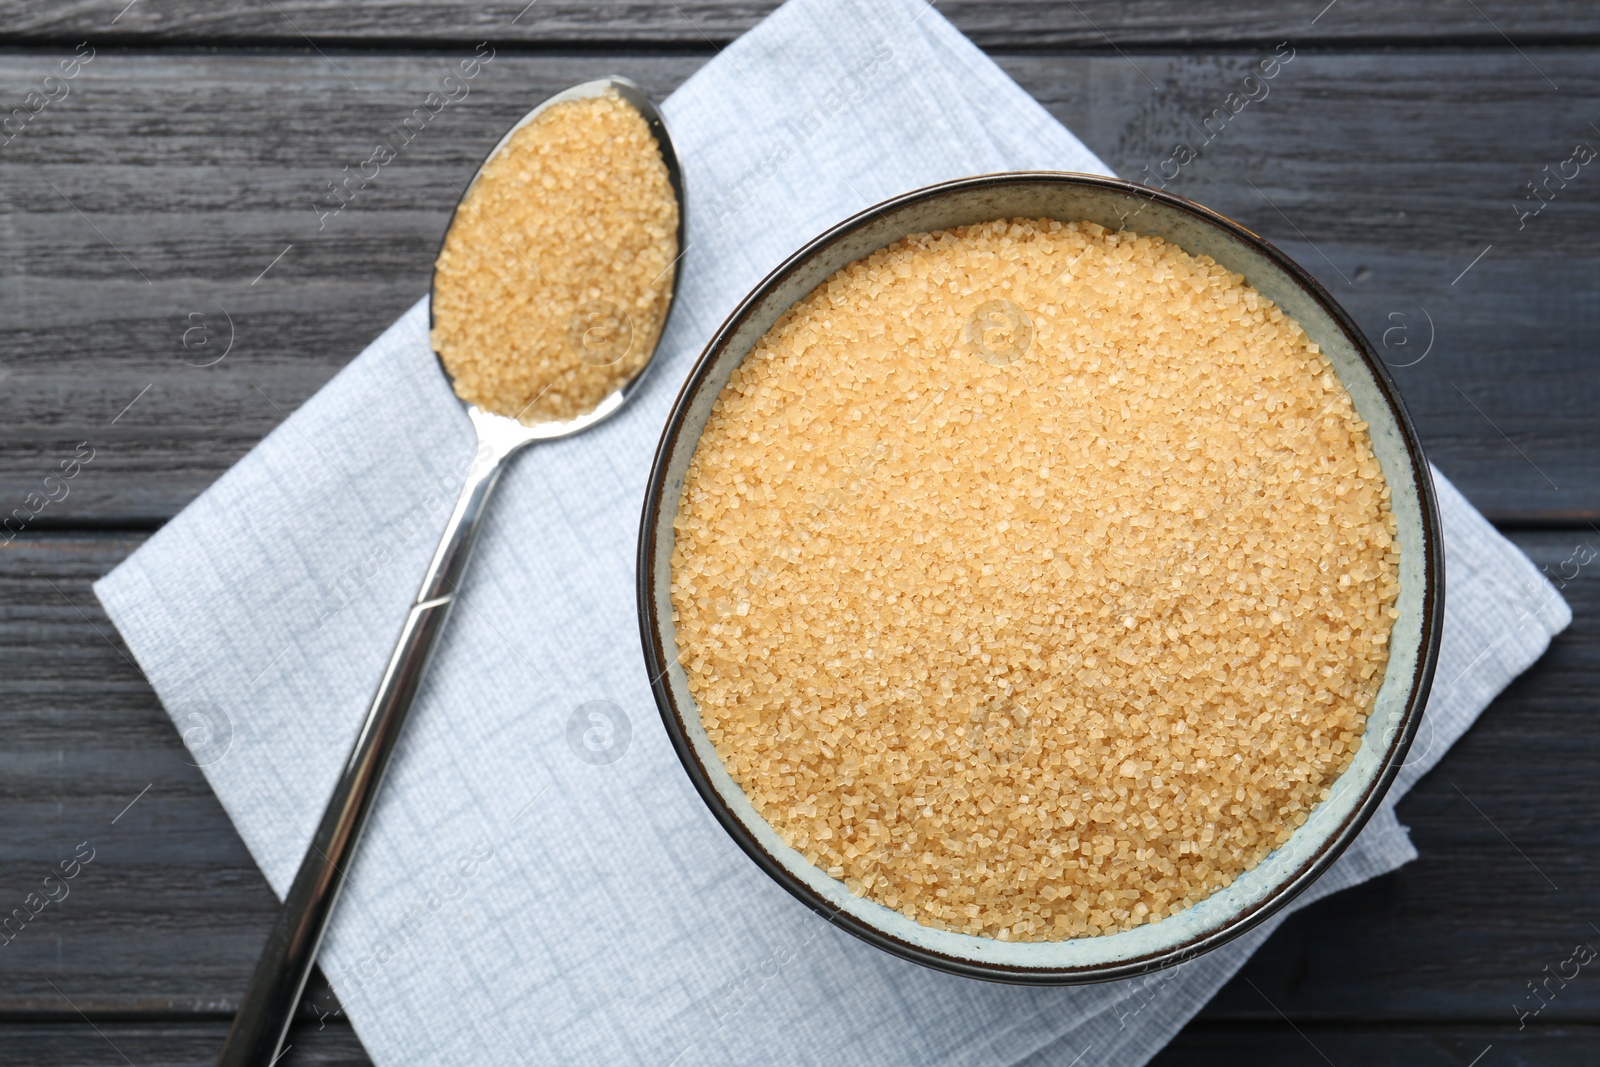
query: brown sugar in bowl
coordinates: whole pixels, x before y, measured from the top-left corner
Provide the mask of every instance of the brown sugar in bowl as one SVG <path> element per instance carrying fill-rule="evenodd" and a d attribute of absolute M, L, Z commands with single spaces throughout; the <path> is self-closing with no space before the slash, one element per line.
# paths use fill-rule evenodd
<path fill-rule="evenodd" d="M 650 676 L 668 733 L 693 782 L 723 827 L 771 877 L 830 920 L 890 952 L 953 973 L 1011 982 L 1072 983 L 1129 976 L 1187 959 L 1243 933 L 1286 903 L 1332 863 L 1373 812 L 1404 756 L 1431 682 L 1443 604 L 1442 551 L 1431 481 L 1416 435 L 1382 364 L 1350 319 L 1307 273 L 1249 231 L 1186 200 L 1116 180 L 1080 175 L 1029 173 L 965 179 L 911 193 L 861 213 L 813 241 L 770 275 L 720 328 L 688 380 L 668 422 L 650 479 L 640 545 L 641 624 Z M 897 907 L 912 883 L 846 884 L 840 855 L 782 821 L 769 824 L 729 772 L 725 722 L 709 735 L 680 654 L 671 590 L 674 538 L 691 528 L 678 514 L 685 478 L 724 385 L 780 319 L 836 272 L 914 234 L 976 226 L 1002 219 L 1054 220 L 1140 235 L 1145 251 L 1164 242 L 1243 279 L 1304 331 L 1320 375 L 1330 371 L 1339 379 L 1330 395 L 1354 407 L 1347 420 L 1371 438 L 1367 464 L 1377 463 L 1389 490 L 1399 574 L 1387 655 L 1374 657 L 1381 685 L 1359 697 L 1367 714 L 1355 753 L 1332 764 L 1336 779 L 1309 792 L 1279 827 L 1253 827 L 1262 844 L 1224 877 L 1158 910 L 1113 922 L 1098 912 L 1090 924 L 1059 914 L 1056 928 L 996 925 L 954 909 Z M 973 293 L 975 328 L 961 329 L 966 309 L 932 331 L 951 333 L 949 350 L 1002 368 L 1024 351 L 1035 327 L 1046 344 L 1050 322 L 1033 323 L 1001 293 Z M 989 740 L 984 722 L 974 731 L 937 692 L 922 711 L 932 729 Z M 1062 679 L 1055 689 L 1058 708 L 1074 694 L 1074 684 Z M 1125 871 L 1106 897 L 1132 894 Z M 1236 403 L 1240 397 L 1195 396 L 1193 404 Z M 941 859 L 947 879 L 962 850 Z M 979 752 L 1002 764 L 1018 753 Z M 1078 836 L 1055 822 L 1063 844 Z M 1053 848 L 1048 833 L 1027 843 Z M 756 799 L 770 813 L 778 810 L 764 794 Z M 750 788 L 749 762 L 738 769 Z M 1005 707 L 984 713 L 1004 721 Z M 787 652 L 780 641 L 767 655 Z M 1069 761 L 1051 759 L 1057 772 Z"/>

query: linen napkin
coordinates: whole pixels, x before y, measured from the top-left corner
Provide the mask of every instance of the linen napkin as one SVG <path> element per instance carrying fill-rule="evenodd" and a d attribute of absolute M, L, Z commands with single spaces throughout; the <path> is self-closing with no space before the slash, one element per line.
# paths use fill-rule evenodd
<path fill-rule="evenodd" d="M 591 433 L 527 451 L 503 478 L 460 600 L 418 701 L 319 959 L 357 1032 L 379 1067 L 499 1063 L 780 1064 L 1017 1064 L 1029 1059 L 1139 1065 L 1156 1052 L 1269 935 L 1276 921 L 1222 949 L 1149 978 L 1078 988 L 1005 987 L 942 975 L 893 958 L 829 926 L 764 877 L 722 833 L 689 786 L 659 726 L 640 652 L 633 581 L 638 517 L 650 458 L 673 397 L 704 342 L 747 290 L 804 240 L 874 201 L 939 180 L 989 171 L 1036 168 L 1107 172 L 1105 165 L 921 0 L 791 0 L 689 79 L 665 104 L 692 198 L 680 296 L 648 384 L 631 408 Z M 471 430 L 428 350 L 425 303 L 419 302 L 313 398 L 95 588 L 257 861 L 280 896 L 291 882 L 471 456 Z M 1571 618 L 1558 593 L 1439 476 L 1450 580 L 1443 657 L 1415 753 L 1390 796 L 1397 799 Z M 1389 805 L 1298 905 L 1392 869 L 1416 855 Z"/>

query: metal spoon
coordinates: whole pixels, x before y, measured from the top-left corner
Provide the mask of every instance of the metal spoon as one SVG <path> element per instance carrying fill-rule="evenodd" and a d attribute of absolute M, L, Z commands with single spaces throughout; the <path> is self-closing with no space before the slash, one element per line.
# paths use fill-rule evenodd
<path fill-rule="evenodd" d="M 527 444 L 578 434 L 618 412 L 636 392 L 655 351 L 638 372 L 588 413 L 568 421 L 530 425 L 468 405 L 466 411 L 476 431 L 478 451 L 347 761 L 268 939 L 217 1061 L 219 1067 L 266 1067 L 274 1062 L 306 982 L 405 719 L 460 586 L 487 502 L 508 460 Z M 553 104 L 614 91 L 645 118 L 658 144 L 679 207 L 678 248 L 685 248 L 686 204 L 681 171 L 661 115 L 640 88 L 626 79 L 614 77 L 581 84 L 551 97 L 521 119 L 490 152 L 485 163 L 508 144 L 513 134 Z M 678 285 L 675 271 L 667 312 Z"/>

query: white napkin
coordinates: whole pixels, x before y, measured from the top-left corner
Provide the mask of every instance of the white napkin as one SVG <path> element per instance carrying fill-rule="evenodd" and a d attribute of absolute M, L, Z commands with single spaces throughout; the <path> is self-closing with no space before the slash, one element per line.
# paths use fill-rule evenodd
<path fill-rule="evenodd" d="M 803 241 L 870 203 L 939 180 L 988 171 L 1038 168 L 1108 172 L 1103 164 L 929 6 L 915 0 L 792 0 L 694 75 L 664 107 L 688 178 L 691 225 L 680 296 L 649 384 L 631 408 L 593 433 L 526 452 L 502 481 L 460 602 L 419 699 L 320 959 L 369 1054 L 380 1067 L 498 1063 L 783 1064 L 1012 1064 L 1050 1045 L 1062 1062 L 1142 1064 L 1188 1020 L 1277 924 L 1155 978 L 1078 988 L 1012 988 L 940 975 L 886 955 L 825 924 L 757 871 L 704 811 L 666 742 L 646 681 L 635 614 L 633 557 L 645 475 L 670 403 L 704 341 L 747 290 Z M 473 450 L 468 423 L 433 361 L 420 302 L 219 481 L 95 587 L 257 861 L 280 895 L 292 879 Z M 1571 619 L 1566 605 L 1526 559 L 1440 477 L 1450 579 L 1444 648 L 1422 735 L 1391 797 L 1398 797 Z M 1388 806 L 1301 903 L 1397 867 L 1416 854 Z M 609 700 L 610 728 L 578 708 Z"/>

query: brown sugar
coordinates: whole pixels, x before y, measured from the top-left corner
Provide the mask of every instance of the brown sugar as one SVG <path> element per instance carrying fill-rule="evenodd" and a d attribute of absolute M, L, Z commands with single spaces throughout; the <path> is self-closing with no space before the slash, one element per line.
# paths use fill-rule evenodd
<path fill-rule="evenodd" d="M 710 740 L 755 807 L 791 846 L 851 889 L 929 926 L 1008 940 L 1051 940 L 1110 933 L 1160 919 L 1215 893 L 1287 840 L 1352 759 L 1385 668 L 1398 584 L 1398 546 L 1387 486 L 1347 391 L 1300 327 L 1235 274 L 1160 239 L 1090 225 L 1017 219 L 913 236 L 840 270 L 787 312 L 747 356 L 719 397 L 688 470 L 675 523 L 672 594 L 680 657 Z"/>
<path fill-rule="evenodd" d="M 463 400 L 530 425 L 584 415 L 639 371 L 652 354 L 666 314 L 677 255 L 678 206 L 660 150 L 643 116 L 612 90 L 602 95 L 554 104 L 518 131 L 484 166 L 457 211 L 435 265 L 431 339 Z"/>

